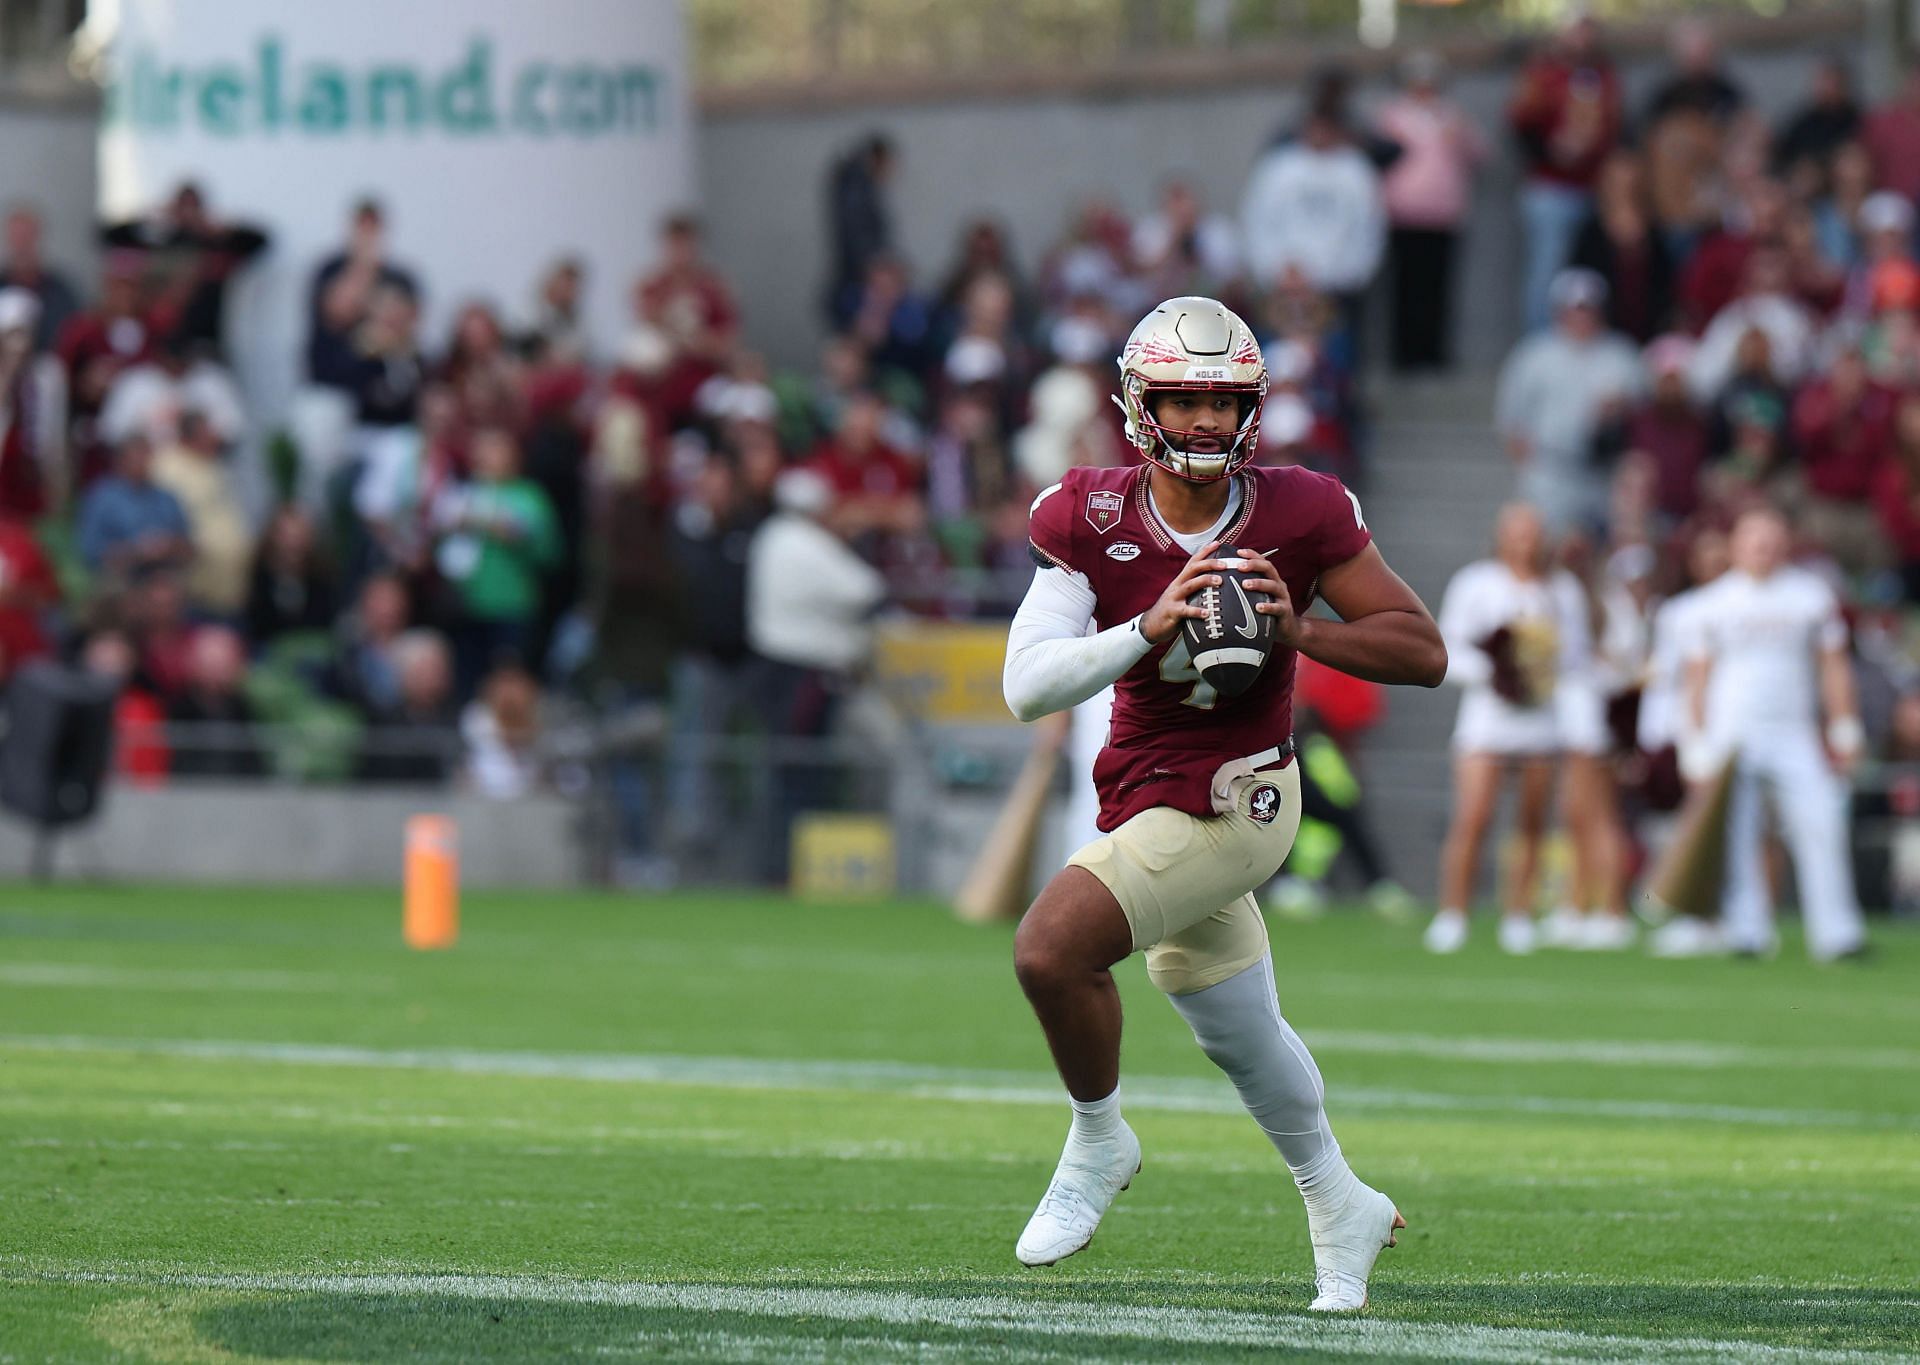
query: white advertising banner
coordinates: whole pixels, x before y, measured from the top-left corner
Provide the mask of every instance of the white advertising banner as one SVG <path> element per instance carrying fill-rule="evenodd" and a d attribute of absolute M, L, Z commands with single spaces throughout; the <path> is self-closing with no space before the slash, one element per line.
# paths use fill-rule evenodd
<path fill-rule="evenodd" d="M 149 212 L 188 179 L 203 186 L 215 216 L 252 221 L 271 233 L 272 247 L 236 284 L 228 341 L 247 386 L 269 416 L 278 415 L 300 374 L 310 279 L 320 262 L 345 244 L 350 206 L 369 194 L 386 206 L 390 255 L 424 286 L 428 352 L 442 348 L 453 311 L 470 299 L 492 301 L 512 324 L 528 317 L 536 279 L 559 255 L 576 255 L 587 264 L 591 335 L 603 353 L 616 344 L 630 320 L 631 284 L 653 261 L 658 221 L 692 205 L 691 117 L 680 0 L 94 0 L 95 17 L 108 20 L 110 83 L 100 145 L 102 212 L 113 219 Z"/>

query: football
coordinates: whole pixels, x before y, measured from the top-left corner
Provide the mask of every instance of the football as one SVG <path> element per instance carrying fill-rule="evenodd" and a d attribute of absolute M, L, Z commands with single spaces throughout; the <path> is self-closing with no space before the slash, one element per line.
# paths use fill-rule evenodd
<path fill-rule="evenodd" d="M 1248 591 L 1242 584 L 1254 575 L 1248 571 L 1232 569 L 1221 572 L 1222 584 L 1203 588 L 1188 600 L 1204 609 L 1205 616 L 1183 620 L 1183 635 L 1191 660 L 1201 679 L 1223 697 L 1232 698 L 1243 694 L 1256 680 L 1271 654 L 1274 637 L 1274 618 L 1255 612 L 1255 601 L 1267 595 Z M 1237 547 L 1222 548 L 1217 558 L 1236 561 L 1242 553 Z"/>

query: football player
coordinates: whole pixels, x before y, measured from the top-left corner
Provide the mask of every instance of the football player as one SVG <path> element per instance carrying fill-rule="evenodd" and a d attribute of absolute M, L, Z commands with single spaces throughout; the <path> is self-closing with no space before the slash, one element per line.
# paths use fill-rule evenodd
<path fill-rule="evenodd" d="M 1252 894 L 1285 860 L 1301 814 L 1291 731 L 1291 693 L 1297 652 L 1366 679 L 1434 686 L 1445 676 L 1446 653 L 1433 619 L 1373 546 L 1357 500 L 1335 480 L 1298 467 L 1253 468 L 1267 374 L 1259 346 L 1242 319 L 1213 299 L 1182 296 L 1159 305 L 1132 332 L 1119 359 L 1126 434 L 1146 462 L 1126 468 L 1075 468 L 1034 502 L 1029 530 L 1037 572 L 1011 627 L 1003 690 L 1023 721 L 1074 706 L 1111 684 L 1115 693 L 1107 740 L 1094 767 L 1103 835 L 1077 851 L 1032 904 L 1015 937 L 1015 967 L 1072 1101 L 1072 1124 L 1055 1174 L 1015 1250 L 1026 1265 L 1052 1264 L 1085 1248 L 1111 1202 L 1140 1169 L 1140 1144 L 1120 1114 L 1120 1004 L 1110 969 L 1135 951 L 1286 1161 L 1304 1198 L 1316 1264 L 1314 1309 L 1345 1312 L 1365 1307 L 1372 1264 L 1404 1222 L 1391 1199 L 1362 1183 L 1348 1166 L 1325 1118 L 1320 1071 L 1279 1009 L 1266 929 Z M 1256 610 L 1273 618 L 1274 650 L 1252 686 L 1229 700 L 1196 671 L 1181 633 L 1184 620 L 1204 615 L 1190 599 L 1233 566 L 1247 570 Z M 1307 617 L 1317 595 L 1342 619 Z M 1219 556 L 1225 546 L 1241 549 L 1238 566 Z"/>

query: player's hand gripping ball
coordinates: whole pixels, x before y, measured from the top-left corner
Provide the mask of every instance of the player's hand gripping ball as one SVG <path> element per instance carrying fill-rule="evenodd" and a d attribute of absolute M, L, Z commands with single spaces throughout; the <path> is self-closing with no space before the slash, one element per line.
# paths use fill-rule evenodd
<path fill-rule="evenodd" d="M 1230 547 L 1219 551 L 1218 561 L 1226 566 L 1208 577 L 1220 579 L 1219 583 L 1205 582 L 1187 601 L 1199 611 L 1182 619 L 1181 628 L 1192 662 L 1203 680 L 1224 698 L 1236 698 L 1248 690 L 1259 676 L 1275 646 L 1279 616 L 1255 609 L 1274 600 L 1265 585 L 1275 581 L 1267 576 L 1264 558 L 1252 563 L 1241 556 L 1254 553 Z"/>

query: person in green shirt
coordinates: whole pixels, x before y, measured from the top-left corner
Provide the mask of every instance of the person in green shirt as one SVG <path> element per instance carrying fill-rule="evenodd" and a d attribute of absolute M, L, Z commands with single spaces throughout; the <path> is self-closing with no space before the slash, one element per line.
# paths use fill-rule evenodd
<path fill-rule="evenodd" d="M 561 550 L 558 522 L 550 500 L 539 485 L 521 476 L 519 447 L 512 433 L 489 427 L 475 433 L 470 444 L 473 481 L 448 491 L 440 500 L 435 517 L 440 536 L 435 558 L 440 573 L 457 593 L 462 619 L 455 638 L 461 695 L 470 695 L 482 676 L 507 660 L 536 668 L 539 662 L 526 657 L 542 607 L 546 576 L 558 562 Z"/>

